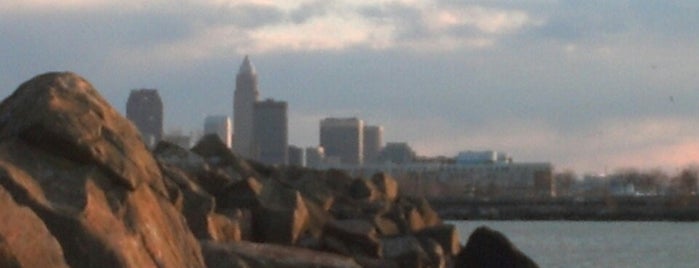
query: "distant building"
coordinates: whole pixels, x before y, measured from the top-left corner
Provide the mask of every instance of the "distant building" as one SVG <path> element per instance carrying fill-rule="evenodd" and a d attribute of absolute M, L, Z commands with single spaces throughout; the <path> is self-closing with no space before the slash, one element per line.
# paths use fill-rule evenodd
<path fill-rule="evenodd" d="M 231 149 L 232 143 L 232 123 L 230 117 L 221 115 L 217 115 L 213 116 L 207 116 L 204 123 L 204 135 L 209 134 L 216 134 L 227 147 Z"/>
<path fill-rule="evenodd" d="M 138 129 L 145 144 L 151 147 L 161 140 L 162 140 L 163 130 L 163 104 L 157 90 L 155 89 L 136 89 L 131 91 L 126 104 L 126 117 L 133 122 Z"/>
<path fill-rule="evenodd" d="M 313 168 L 321 168 L 324 162 L 325 157 L 324 148 L 322 147 L 307 147 L 305 150 L 306 162 L 306 166 Z"/>
<path fill-rule="evenodd" d="M 388 142 L 380 153 L 380 158 L 381 162 L 385 162 L 397 164 L 405 164 L 413 162 L 416 158 L 416 154 L 412 148 L 406 143 L 402 142 Z"/>
<path fill-rule="evenodd" d="M 305 150 L 302 148 L 291 145 L 288 148 L 288 165 L 291 166 L 305 167 L 306 163 Z"/>
<path fill-rule="evenodd" d="M 378 161 L 380 152 L 381 152 L 383 144 L 383 126 L 372 126 L 366 125 L 363 130 L 364 139 L 363 143 L 364 145 L 363 149 L 364 155 L 364 163 L 375 163 Z"/>
<path fill-rule="evenodd" d="M 465 151 L 459 152 L 456 158 L 456 164 L 482 164 L 505 163 L 512 163 L 512 158 L 508 154 L 489 150 L 485 151 Z"/>
<path fill-rule="evenodd" d="M 364 124 L 363 121 L 356 118 L 324 118 L 320 124 L 320 145 L 324 148 L 326 158 L 337 158 L 341 164 L 358 165 L 362 165 L 363 161 L 363 128 Z"/>
<path fill-rule="evenodd" d="M 253 122 L 254 130 L 253 134 L 254 159 L 266 164 L 277 165 L 286 165 L 288 161 L 288 129 L 287 106 L 286 102 L 268 99 L 264 101 L 255 103 L 253 113 L 254 117 Z"/>
<path fill-rule="evenodd" d="M 236 79 L 236 88 L 234 94 L 234 103 L 233 107 L 234 113 L 234 126 L 235 140 L 233 144 L 233 151 L 244 158 L 252 158 L 254 154 L 254 146 L 253 141 L 254 125 L 253 120 L 254 106 L 257 101 L 259 93 L 258 88 L 258 79 L 256 71 L 254 67 L 246 55 L 239 69 Z"/>

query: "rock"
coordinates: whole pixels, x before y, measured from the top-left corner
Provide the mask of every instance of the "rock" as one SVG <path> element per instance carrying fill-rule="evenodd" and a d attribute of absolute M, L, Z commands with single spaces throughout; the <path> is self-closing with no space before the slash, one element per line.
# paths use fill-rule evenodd
<path fill-rule="evenodd" d="M 385 236 L 395 236 L 400 234 L 401 233 L 398 227 L 394 221 L 388 218 L 381 216 L 376 216 L 373 222 L 376 229 L 380 235 Z"/>
<path fill-rule="evenodd" d="M 263 185 L 256 179 L 252 177 L 236 182 L 222 190 L 220 192 L 216 199 L 220 209 L 243 208 L 251 209 L 260 206 L 260 194 L 262 193 Z"/>
<path fill-rule="evenodd" d="M 323 234 L 323 242 L 326 247 L 332 251 L 350 256 L 362 256 L 376 258 L 382 257 L 380 242 L 374 227 L 368 220 L 336 220 L 328 222 L 325 226 Z"/>
<path fill-rule="evenodd" d="M 0 267 L 68 267 L 64 260 L 63 252 L 58 242 L 49 231 L 42 221 L 33 211 L 26 207 L 17 204 L 6 190 L 0 186 Z"/>
<path fill-rule="evenodd" d="M 538 265 L 527 256 L 519 250 L 501 233 L 484 226 L 480 226 L 470 236 L 466 245 L 461 251 L 456 258 L 455 267 L 528 267 L 538 267 Z"/>
<path fill-rule="evenodd" d="M 448 224 L 442 224 L 444 225 L 435 226 L 423 229 L 415 235 L 423 239 L 431 239 L 438 243 L 442 248 L 445 254 L 452 256 L 457 255 L 461 249 L 461 245 L 459 241 L 459 237 L 458 229 L 454 225 Z"/>
<path fill-rule="evenodd" d="M 260 176 L 253 168 L 250 163 L 236 156 L 220 139 L 216 134 L 208 134 L 201 138 L 199 142 L 191 149 L 191 151 L 203 157 L 206 162 L 213 167 L 224 168 L 229 167 L 228 171 L 232 172 L 229 176 L 235 180 L 253 177 L 260 178 Z"/>
<path fill-rule="evenodd" d="M 209 231 L 211 235 L 212 240 L 216 242 L 232 242 L 241 241 L 243 236 L 243 232 L 241 224 L 238 219 L 219 214 L 214 213 L 208 216 Z"/>
<path fill-rule="evenodd" d="M 430 267 L 440 268 L 451 267 L 452 259 L 452 255 L 446 255 L 443 249 L 440 244 L 435 241 L 431 239 L 427 238 L 428 239 L 419 239 L 423 249 L 429 257 L 430 261 L 427 266 Z"/>
<path fill-rule="evenodd" d="M 359 178 L 354 180 L 350 186 L 349 191 L 349 195 L 353 198 L 357 200 L 361 200 L 374 201 L 379 197 L 379 193 L 375 185 L 370 181 L 363 179 Z"/>
<path fill-rule="evenodd" d="M 399 236 L 401 237 L 382 238 L 381 241 L 383 256 L 385 258 L 394 260 L 400 267 L 428 267 L 431 262 L 430 258 L 428 255 L 423 249 L 418 239 L 413 236 Z"/>
<path fill-rule="evenodd" d="M 396 180 L 388 174 L 384 173 L 378 173 L 371 177 L 371 182 L 375 185 L 382 196 L 386 200 L 392 202 L 396 200 L 398 196 L 398 184 Z"/>
<path fill-rule="evenodd" d="M 417 232 L 425 228 L 426 226 L 421 214 L 420 214 L 418 210 L 414 208 L 411 208 L 406 211 L 405 217 L 408 229 L 411 233 Z"/>
<path fill-rule="evenodd" d="M 299 192 L 282 184 L 282 183 L 276 180 L 269 180 L 263 187 L 259 199 L 260 207 L 256 209 L 253 216 L 256 241 L 263 242 L 276 243 L 286 245 L 292 245 L 296 243 L 302 233 L 306 230 L 309 219 L 309 214 L 302 196 Z"/>
<path fill-rule="evenodd" d="M 425 227 L 429 227 L 441 225 L 442 223 L 441 219 L 436 211 L 432 208 L 427 200 L 423 196 L 418 198 L 411 198 L 410 201 L 415 207 L 419 213 L 424 223 Z"/>
<path fill-rule="evenodd" d="M 361 267 L 353 259 L 343 256 L 305 249 L 278 245 L 253 243 L 249 242 L 224 243 L 213 243 L 205 240 L 202 245 L 207 264 L 209 268 L 228 267 L 244 267 L 243 262 L 250 267 L 270 267 L 297 268 L 313 267 L 336 268 L 357 268 Z M 233 265 L 229 264 L 233 260 Z"/>
<path fill-rule="evenodd" d="M 308 171 L 305 175 L 301 175 L 296 179 L 289 182 L 294 187 L 300 191 L 308 200 L 317 204 L 325 210 L 329 210 L 335 202 L 337 194 L 328 186 L 327 181 L 316 172 Z"/>
<path fill-rule="evenodd" d="M 182 195 L 182 200 L 181 211 L 187 220 L 187 224 L 194 235 L 199 239 L 214 239 L 209 227 L 209 216 L 214 212 L 215 206 L 215 200 L 210 194 L 202 189 L 188 174 L 176 167 L 165 164 L 161 166 L 166 181 L 172 181 L 178 188 Z"/>
<path fill-rule="evenodd" d="M 172 143 L 164 141 L 160 141 L 153 150 L 153 154 L 159 162 L 178 167 L 190 174 L 196 174 L 201 172 L 204 170 L 209 169 L 208 165 L 202 157 L 186 149 Z"/>
<path fill-rule="evenodd" d="M 135 127 L 108 104 L 86 80 L 72 73 L 51 73 L 38 76 L 20 86 L 18 90 L 0 104 L 0 185 L 6 189 L 17 203 L 30 209 L 39 217 L 61 246 L 67 264 L 72 267 L 204 267 L 204 262 L 198 242 L 189 230 L 184 218 L 171 202 L 159 167 L 142 141 Z"/>

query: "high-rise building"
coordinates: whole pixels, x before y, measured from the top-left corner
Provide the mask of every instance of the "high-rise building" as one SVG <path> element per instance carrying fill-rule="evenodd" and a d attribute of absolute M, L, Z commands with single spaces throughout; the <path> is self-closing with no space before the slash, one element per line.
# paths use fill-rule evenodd
<path fill-rule="evenodd" d="M 305 153 L 304 149 L 296 146 L 290 145 L 288 148 L 288 165 L 290 166 L 294 166 L 305 167 L 306 165 L 306 160 Z"/>
<path fill-rule="evenodd" d="M 126 117 L 133 122 L 138 129 L 145 144 L 150 147 L 154 146 L 158 142 L 162 139 L 163 131 L 163 104 L 157 90 L 155 89 L 135 89 L 131 91 L 126 104 Z"/>
<path fill-rule="evenodd" d="M 254 125 L 253 121 L 254 113 L 254 106 L 257 101 L 259 93 L 258 88 L 258 79 L 256 71 L 254 67 L 246 55 L 239 69 L 236 79 L 236 88 L 234 94 L 234 98 L 233 111 L 235 140 L 233 144 L 233 151 L 244 158 L 252 158 L 254 154 L 253 136 L 254 130 Z"/>
<path fill-rule="evenodd" d="M 204 123 L 204 135 L 209 134 L 216 134 L 227 147 L 231 149 L 232 143 L 232 125 L 230 117 L 222 115 L 216 115 L 212 116 L 207 116 Z"/>
<path fill-rule="evenodd" d="M 338 158 L 341 164 L 362 165 L 363 161 L 363 121 L 356 118 L 325 118 L 320 123 L 320 145 L 324 148 L 326 158 Z"/>
<path fill-rule="evenodd" d="M 254 125 L 253 140 L 253 145 L 254 159 L 266 164 L 275 165 L 286 165 L 288 162 L 288 130 L 287 107 L 287 103 L 282 101 L 276 101 L 268 99 L 264 101 L 255 103 L 253 113 L 254 117 L 253 121 Z"/>
<path fill-rule="evenodd" d="M 404 164 L 413 162 L 416 158 L 416 154 L 412 148 L 408 144 L 404 142 L 388 142 L 385 146 L 381 152 L 380 157 L 381 161 L 386 162 L 390 162 L 396 164 Z"/>
<path fill-rule="evenodd" d="M 364 153 L 364 163 L 377 163 L 383 144 L 383 126 L 370 126 L 368 125 L 363 128 L 364 134 L 364 145 L 363 149 Z"/>
<path fill-rule="evenodd" d="M 313 168 L 321 168 L 324 162 L 325 155 L 323 147 L 308 147 L 305 149 L 306 161 L 306 166 Z"/>

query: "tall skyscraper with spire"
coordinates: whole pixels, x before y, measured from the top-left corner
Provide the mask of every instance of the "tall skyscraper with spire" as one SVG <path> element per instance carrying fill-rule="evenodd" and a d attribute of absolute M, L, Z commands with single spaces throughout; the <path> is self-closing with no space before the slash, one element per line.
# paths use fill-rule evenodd
<path fill-rule="evenodd" d="M 234 94 L 233 110 L 234 128 L 233 151 L 239 155 L 246 158 L 250 158 L 254 157 L 255 147 L 253 143 L 254 125 L 254 106 L 258 99 L 259 92 L 258 89 L 258 79 L 256 71 L 254 67 L 250 61 L 248 56 L 246 55 L 243 62 L 240 67 L 236 79 L 236 88 Z"/>

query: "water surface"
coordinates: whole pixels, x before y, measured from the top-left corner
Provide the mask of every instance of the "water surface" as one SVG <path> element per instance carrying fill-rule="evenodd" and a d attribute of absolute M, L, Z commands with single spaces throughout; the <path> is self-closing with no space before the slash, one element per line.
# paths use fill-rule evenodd
<path fill-rule="evenodd" d="M 564 221 L 450 221 L 459 229 L 462 243 L 466 242 L 471 232 L 479 226 L 485 225 L 504 233 L 515 245 L 543 268 L 548 267 L 699 267 L 699 223 L 675 222 L 586 222 Z"/>

